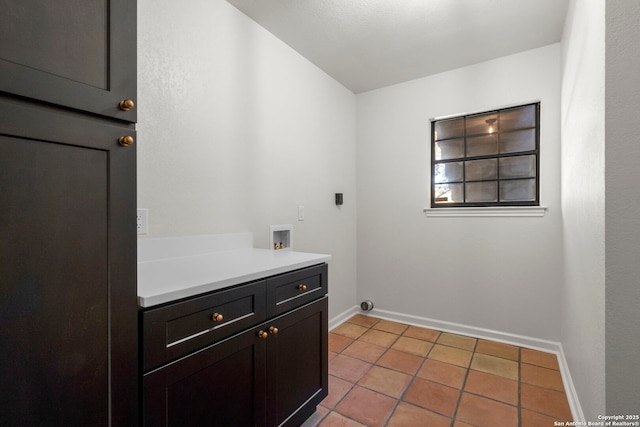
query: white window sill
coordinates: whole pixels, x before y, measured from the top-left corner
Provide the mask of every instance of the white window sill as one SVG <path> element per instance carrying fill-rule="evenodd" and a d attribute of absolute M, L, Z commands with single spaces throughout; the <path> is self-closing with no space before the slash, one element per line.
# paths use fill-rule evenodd
<path fill-rule="evenodd" d="M 531 207 L 527 206 L 525 207 L 482 207 L 430 208 L 425 208 L 424 212 L 427 217 L 544 217 L 548 207 L 535 206 Z"/>

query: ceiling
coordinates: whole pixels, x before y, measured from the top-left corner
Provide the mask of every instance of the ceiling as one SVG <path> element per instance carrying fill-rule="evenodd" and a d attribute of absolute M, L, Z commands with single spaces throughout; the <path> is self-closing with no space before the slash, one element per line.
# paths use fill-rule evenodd
<path fill-rule="evenodd" d="M 569 0 L 226 0 L 353 92 L 358 93 L 375 89 L 558 42 L 561 38 Z"/>

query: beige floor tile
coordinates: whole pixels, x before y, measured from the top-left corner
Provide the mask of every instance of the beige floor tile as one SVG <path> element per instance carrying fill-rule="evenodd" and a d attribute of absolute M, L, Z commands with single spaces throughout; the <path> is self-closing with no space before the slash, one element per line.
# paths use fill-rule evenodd
<path fill-rule="evenodd" d="M 398 338 L 398 336 L 394 334 L 382 331 L 376 330 L 371 329 L 361 336 L 359 340 L 387 348 L 391 346 Z"/>
<path fill-rule="evenodd" d="M 458 366 L 432 359 L 426 359 L 417 374 L 418 377 L 433 381 L 442 384 L 455 388 L 460 389 L 464 383 L 467 373 L 467 369 Z"/>
<path fill-rule="evenodd" d="M 439 344 L 445 345 L 458 348 L 469 351 L 473 351 L 475 347 L 477 339 L 460 335 L 448 333 L 442 333 L 439 337 L 436 342 Z"/>
<path fill-rule="evenodd" d="M 377 365 L 385 367 L 411 375 L 415 374 L 420 367 L 424 360 L 422 357 L 393 349 L 389 349 L 376 363 Z"/>
<path fill-rule="evenodd" d="M 511 427 L 518 426 L 518 412 L 516 407 L 502 403 L 493 400 L 467 393 L 463 393 L 455 419 L 479 427 Z"/>
<path fill-rule="evenodd" d="M 353 388 L 354 384 L 350 382 L 334 376 L 329 374 L 328 381 L 328 395 L 321 403 L 321 405 L 327 408 L 331 409 Z"/>
<path fill-rule="evenodd" d="M 328 343 L 329 351 L 337 353 L 341 352 L 355 340 L 338 334 L 328 333 Z"/>
<path fill-rule="evenodd" d="M 336 407 L 337 412 L 368 426 L 373 427 L 383 427 L 397 403 L 397 400 L 377 392 L 362 387 L 356 386 L 347 395 Z"/>
<path fill-rule="evenodd" d="M 559 371 L 528 364 L 522 363 L 520 367 L 521 377 L 522 382 L 562 392 L 564 392 L 564 387 L 561 375 Z"/>
<path fill-rule="evenodd" d="M 534 427 L 551 426 L 554 420 L 572 420 L 556 355 L 497 342 L 407 325 L 358 314 L 329 333 L 329 394 L 318 406 L 318 410 L 304 423 L 302 427 L 373 427 L 377 426 L 482 427 L 518 426 L 518 412 L 522 427 Z"/>
<path fill-rule="evenodd" d="M 364 333 L 368 330 L 368 328 L 358 325 L 350 323 L 345 322 L 335 328 L 331 332 L 334 334 L 345 336 L 352 339 L 356 339 L 360 337 Z"/>
<path fill-rule="evenodd" d="M 414 338 L 410 338 L 402 336 L 398 338 L 392 346 L 393 349 L 416 355 L 421 357 L 425 357 L 433 346 L 433 343 L 426 341 L 419 340 Z"/>
<path fill-rule="evenodd" d="M 466 368 L 469 366 L 473 353 L 469 351 L 451 347 L 436 344 L 432 349 L 428 355 L 428 358 L 452 364 Z"/>
<path fill-rule="evenodd" d="M 519 386 L 517 381 L 512 380 L 499 376 L 474 370 L 470 370 L 467 379 L 465 383 L 464 390 L 468 392 L 486 397 L 512 405 L 518 405 L 518 392 Z"/>
<path fill-rule="evenodd" d="M 511 345 L 497 342 L 479 339 L 476 348 L 476 352 L 490 355 L 507 359 L 518 361 L 520 349 L 518 347 Z"/>
<path fill-rule="evenodd" d="M 400 402 L 386 426 L 391 427 L 427 426 L 430 427 L 450 427 L 451 423 L 451 419 L 419 407 L 402 402 Z"/>
<path fill-rule="evenodd" d="M 408 325 L 403 324 L 386 320 L 381 320 L 371 327 L 374 329 L 380 330 L 392 333 L 399 335 L 403 333 L 408 327 Z"/>
<path fill-rule="evenodd" d="M 415 377 L 403 397 L 402 400 L 419 406 L 448 417 L 452 417 L 455 411 L 458 400 L 460 394 L 459 390 L 440 384 L 420 378 Z"/>
<path fill-rule="evenodd" d="M 380 319 L 374 317 L 366 316 L 361 314 L 357 314 L 346 321 L 349 323 L 351 323 L 366 327 L 368 328 L 376 324 Z"/>
<path fill-rule="evenodd" d="M 368 427 L 363 424 L 359 423 L 344 416 L 336 412 L 330 412 L 327 416 L 319 425 L 321 427 Z"/>
<path fill-rule="evenodd" d="M 373 366 L 357 384 L 361 386 L 384 394 L 397 399 L 401 396 L 411 379 L 411 376 L 406 374 L 378 366 Z"/>
<path fill-rule="evenodd" d="M 437 340 L 441 333 L 442 332 L 434 330 L 415 326 L 410 326 L 404 331 L 403 335 L 407 337 L 421 339 L 421 340 L 434 342 Z"/>
<path fill-rule="evenodd" d="M 521 351 L 521 362 L 524 363 L 535 365 L 551 369 L 559 370 L 558 360 L 556 355 L 552 353 L 548 353 L 530 349 L 523 348 Z"/>
<path fill-rule="evenodd" d="M 537 427 L 552 426 L 556 425 L 555 422 L 559 421 L 559 419 L 555 417 L 551 417 L 538 413 L 525 409 L 521 409 L 521 417 L 522 427 Z M 572 419 L 561 420 L 564 421 L 571 421 Z"/>
<path fill-rule="evenodd" d="M 371 364 L 358 359 L 342 355 L 339 355 L 334 358 L 329 366 L 329 374 L 350 382 L 355 383 L 361 379 L 372 366 Z"/>
<path fill-rule="evenodd" d="M 521 404 L 522 408 L 527 409 L 556 418 L 560 420 L 570 420 L 572 416 L 565 393 L 560 392 L 524 383 L 521 383 Z"/>
<path fill-rule="evenodd" d="M 367 362 L 372 363 L 376 362 L 385 352 L 387 349 L 383 347 L 358 340 L 353 342 L 350 346 L 343 350 L 342 354 L 352 357 L 367 361 Z"/>
<path fill-rule="evenodd" d="M 475 353 L 471 365 L 471 369 L 496 375 L 511 379 L 512 380 L 518 380 L 518 363 L 515 361 L 500 358 L 493 356 L 483 354 Z"/>

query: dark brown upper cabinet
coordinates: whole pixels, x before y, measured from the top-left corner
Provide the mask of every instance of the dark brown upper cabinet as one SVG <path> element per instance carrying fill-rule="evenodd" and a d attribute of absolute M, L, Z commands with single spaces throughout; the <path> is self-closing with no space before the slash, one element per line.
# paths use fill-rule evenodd
<path fill-rule="evenodd" d="M 136 2 L 127 0 L 59 0 L 54 2 L 43 0 L 0 0 L 0 92 L 23 97 L 130 122 L 136 122 L 136 79 L 131 77 L 136 75 Z"/>

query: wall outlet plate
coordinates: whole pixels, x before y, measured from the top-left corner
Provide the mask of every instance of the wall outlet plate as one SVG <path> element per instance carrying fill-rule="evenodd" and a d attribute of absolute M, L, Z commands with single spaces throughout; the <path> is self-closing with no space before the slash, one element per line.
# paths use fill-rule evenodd
<path fill-rule="evenodd" d="M 144 234 L 148 234 L 148 209 L 143 208 L 141 209 L 137 209 L 136 221 L 137 235 Z"/>

